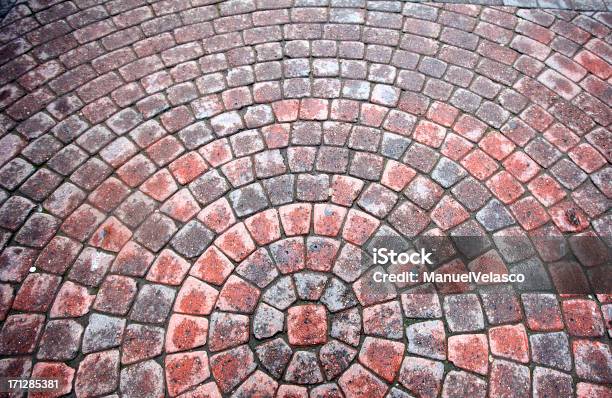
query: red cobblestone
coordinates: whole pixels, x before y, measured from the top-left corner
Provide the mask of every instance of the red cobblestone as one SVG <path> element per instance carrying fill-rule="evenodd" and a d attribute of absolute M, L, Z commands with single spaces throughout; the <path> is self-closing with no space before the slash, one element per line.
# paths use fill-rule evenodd
<path fill-rule="evenodd" d="M 86 204 L 83 204 L 66 219 L 62 225 L 61 230 L 71 237 L 81 241 L 83 241 L 89 237 L 100 223 L 102 223 L 104 216 L 101 212 Z"/>
<path fill-rule="evenodd" d="M 511 205 L 511 209 L 519 224 L 527 231 L 540 227 L 550 219 L 544 208 L 532 197 L 525 197 Z"/>
<path fill-rule="evenodd" d="M 222 198 L 205 207 L 198 215 L 198 218 L 209 228 L 218 233 L 222 232 L 235 223 L 236 219 L 227 199 Z"/>
<path fill-rule="evenodd" d="M 152 265 L 147 274 L 147 280 L 157 283 L 160 283 L 174 285 L 180 285 L 189 268 L 190 264 L 182 258 L 176 253 L 171 250 L 164 249 L 160 254 Z"/>
<path fill-rule="evenodd" d="M 109 393 L 113 391 L 118 385 L 119 368 L 119 350 L 110 350 L 87 355 L 81 362 L 77 371 L 74 388 L 77 395 L 90 396 Z"/>
<path fill-rule="evenodd" d="M 515 145 L 501 134 L 497 132 L 493 132 L 488 134 L 479 142 L 479 146 L 489 155 L 495 159 L 499 161 L 503 160 L 508 155 L 514 151 Z"/>
<path fill-rule="evenodd" d="M 42 362 L 38 362 L 34 367 L 32 371 L 32 378 L 41 379 L 54 379 L 58 380 L 58 389 L 52 393 L 58 396 L 69 394 L 72 390 L 72 383 L 74 378 L 75 370 L 72 368 L 62 363 Z M 35 392 L 30 394 L 34 397 L 38 397 L 49 396 L 42 392 Z"/>
<path fill-rule="evenodd" d="M 425 121 L 421 121 L 416 127 L 412 137 L 417 141 L 432 147 L 437 148 L 441 145 L 444 139 L 446 131 L 443 127 L 436 124 Z"/>
<path fill-rule="evenodd" d="M 314 207 L 314 219 L 313 221 L 315 234 L 326 236 L 337 236 L 339 232 L 347 212 L 345 208 L 339 206 L 329 205 L 324 205 L 316 204 Z"/>
<path fill-rule="evenodd" d="M 340 245 L 339 241 L 329 238 L 319 238 L 316 237 L 312 238 L 308 238 L 306 249 L 307 249 L 306 256 L 306 267 L 312 270 L 319 271 L 329 271 L 332 267 Z"/>
<path fill-rule="evenodd" d="M 243 223 L 239 223 L 232 227 L 220 236 L 214 243 L 227 255 L 235 261 L 239 261 L 243 259 L 255 249 L 255 246 L 253 241 Z"/>
<path fill-rule="evenodd" d="M 363 181 L 352 177 L 335 175 L 332 181 L 331 192 L 332 202 L 345 206 L 351 206 L 353 202 L 357 197 L 364 185 Z"/>
<path fill-rule="evenodd" d="M 524 190 L 520 184 L 506 171 L 502 171 L 490 178 L 486 183 L 489 188 L 502 202 L 508 204 L 513 202 L 524 193 Z"/>
<path fill-rule="evenodd" d="M 359 359 L 363 364 L 385 380 L 392 381 L 400 368 L 404 347 L 403 343 L 377 338 L 367 337 L 363 344 L 362 348 L 359 354 Z"/>
<path fill-rule="evenodd" d="M 112 267 L 112 271 L 115 272 L 126 275 L 135 276 L 143 276 L 146 272 L 149 266 L 153 261 L 155 257 L 151 253 L 141 246 L 134 242 L 129 241 L 123 248 L 116 257 Z"/>
<path fill-rule="evenodd" d="M 471 149 L 472 145 L 469 141 L 464 138 L 452 133 L 448 133 L 446 137 L 444 143 L 442 144 L 441 151 L 442 154 L 453 160 L 458 161 L 466 155 Z"/>
<path fill-rule="evenodd" d="M 296 306 L 289 308 L 287 321 L 288 331 L 288 337 L 290 344 L 299 345 L 311 345 L 324 344 L 327 340 L 327 316 L 325 307 L 318 305 L 305 305 L 301 306 Z"/>
<path fill-rule="evenodd" d="M 202 346 L 206 343 L 206 339 L 208 330 L 208 320 L 202 317 L 188 316 L 175 314 L 171 316 L 168 326 L 168 332 L 166 336 L 165 349 L 168 353 L 187 350 Z"/>
<path fill-rule="evenodd" d="M 523 363 L 529 363 L 529 355 L 527 335 L 524 326 L 519 324 L 520 325 L 511 325 L 494 327 L 489 330 L 489 340 L 492 354 L 498 356 L 508 358 Z"/>
<path fill-rule="evenodd" d="M 357 245 L 362 244 L 370 237 L 378 225 L 380 223 L 375 218 L 360 211 L 351 209 L 348 213 L 342 234 L 342 237 L 348 241 Z"/>
<path fill-rule="evenodd" d="M 208 378 L 210 375 L 207 352 L 199 351 L 189 353 L 168 355 L 165 359 L 166 379 L 168 386 L 168 391 L 171 396 L 175 396 L 184 391 L 198 384 Z"/>
<path fill-rule="evenodd" d="M 558 183 L 551 177 L 547 174 L 543 174 L 533 179 L 527 186 L 532 193 L 544 206 L 549 207 L 553 205 L 565 197 L 566 194 Z"/>
<path fill-rule="evenodd" d="M 279 239 L 280 237 L 280 225 L 277 213 L 275 210 L 269 210 L 255 215 L 245 220 L 245 224 L 257 244 L 264 245 Z"/>
<path fill-rule="evenodd" d="M 190 152 L 180 157 L 169 165 L 170 170 L 179 183 L 184 185 L 187 184 L 204 172 L 208 168 L 201 156 L 194 152 Z"/>
<path fill-rule="evenodd" d="M 50 313 L 50 317 L 79 317 L 86 314 L 94 300 L 94 296 L 90 295 L 85 287 L 67 281 L 61 287 L 51 308 Z"/>
<path fill-rule="evenodd" d="M 284 231 L 288 236 L 294 235 L 307 234 L 310 229 L 311 215 L 312 209 L 310 205 L 306 204 L 295 204 L 280 207 L 279 212 Z"/>
<path fill-rule="evenodd" d="M 486 125 L 473 117 L 469 115 L 465 114 L 460 116 L 453 128 L 454 131 L 473 142 L 478 142 L 482 136 L 486 129 Z"/>
<path fill-rule="evenodd" d="M 36 348 L 37 342 L 42 330 L 44 321 L 44 316 L 39 314 L 15 314 L 7 317 L 0 332 L 0 352 L 4 355 L 18 355 L 31 354 Z"/>
<path fill-rule="evenodd" d="M 562 302 L 562 307 L 563 313 L 568 330 L 571 335 L 584 337 L 591 336 L 600 336 L 604 334 L 604 328 L 600 312 L 595 302 L 588 300 L 568 300 Z"/>
<path fill-rule="evenodd" d="M 256 304 L 260 294 L 258 289 L 238 277 L 232 275 L 228 278 L 219 294 L 216 306 L 220 310 L 252 313 Z"/>
<path fill-rule="evenodd" d="M 380 183 L 396 191 L 401 191 L 412 179 L 417 173 L 411 168 L 393 160 L 389 160 L 386 165 Z"/>
<path fill-rule="evenodd" d="M 476 149 L 462 159 L 461 163 L 473 176 L 480 180 L 485 180 L 490 176 L 497 170 L 499 166 L 494 160 L 481 150 Z"/>
<path fill-rule="evenodd" d="M 221 390 L 227 392 L 231 390 L 243 381 L 254 369 L 254 355 L 246 344 L 241 346 L 212 356 L 210 362 L 212 374 L 217 381 Z"/>
<path fill-rule="evenodd" d="M 588 144 L 580 144 L 567 153 L 573 161 L 581 168 L 588 173 L 591 173 L 599 169 L 605 165 L 606 161 L 603 156 L 592 147 Z"/>
<path fill-rule="evenodd" d="M 590 72 L 594 74 L 598 77 L 602 79 L 607 79 L 610 75 L 609 65 L 602 59 L 596 55 L 588 51 L 584 50 L 577 54 L 574 58 L 574 60 L 586 68 Z"/>
<path fill-rule="evenodd" d="M 382 398 L 386 392 L 388 388 L 382 381 L 358 364 L 354 364 L 347 370 L 339 380 L 339 384 L 346 396 L 355 397 L 377 397 Z"/>
<path fill-rule="evenodd" d="M 503 163 L 503 165 L 507 171 L 508 171 L 520 181 L 525 183 L 534 177 L 538 173 L 540 169 L 538 165 L 528 156 L 522 152 L 515 152 L 507 158 Z"/>
<path fill-rule="evenodd" d="M 114 252 L 119 252 L 124 245 L 130 238 L 132 236 L 132 232 L 124 225 L 114 217 L 111 217 L 100 225 L 97 230 L 92 236 L 89 243 L 93 246 Z"/>
<path fill-rule="evenodd" d="M 218 285 L 222 285 L 225 280 L 230 274 L 234 267 L 230 261 L 223 253 L 213 246 L 206 250 L 194 264 L 190 272 L 190 274 L 208 282 Z"/>
<path fill-rule="evenodd" d="M 61 281 L 59 277 L 48 274 L 39 273 L 28 275 L 17 292 L 13 301 L 12 308 L 18 310 L 29 312 L 46 312 L 50 306 L 52 301 Z"/>
<path fill-rule="evenodd" d="M 449 360 L 459 367 L 468 370 L 484 375 L 488 373 L 488 347 L 486 335 L 459 335 L 449 337 L 448 342 L 449 348 Z"/>
<path fill-rule="evenodd" d="M 583 230 L 588 226 L 587 216 L 579 208 L 569 201 L 564 201 L 554 206 L 550 211 L 551 217 L 556 226 L 563 232 L 578 232 Z"/>
<path fill-rule="evenodd" d="M 611 378 L 610 365 L 612 358 L 609 346 L 598 341 L 584 340 L 577 340 L 573 342 L 572 347 L 576 364 L 576 371 L 579 377 L 588 380 L 600 383 L 609 383 Z"/>

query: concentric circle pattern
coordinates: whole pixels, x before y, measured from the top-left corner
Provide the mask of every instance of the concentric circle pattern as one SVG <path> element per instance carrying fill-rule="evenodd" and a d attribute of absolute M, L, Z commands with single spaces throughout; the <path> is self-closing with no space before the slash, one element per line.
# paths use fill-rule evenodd
<path fill-rule="evenodd" d="M 15 5 L 0 27 L 0 377 L 58 379 L 59 389 L 29 396 L 214 397 L 611 397 L 612 273 L 610 269 L 612 176 L 611 12 L 388 1 L 342 0 L 160 0 L 33 0 Z M 482 286 L 477 283 L 373 282 L 375 271 L 434 271 L 446 275 L 474 272 L 527 275 L 524 285 Z M 434 250 L 434 264 L 411 267 L 372 265 L 372 252 L 383 241 L 402 251 Z"/>

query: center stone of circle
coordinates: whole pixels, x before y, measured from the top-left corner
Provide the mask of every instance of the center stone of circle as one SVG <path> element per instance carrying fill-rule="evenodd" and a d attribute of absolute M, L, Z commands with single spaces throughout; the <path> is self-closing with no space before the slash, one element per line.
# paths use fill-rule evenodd
<path fill-rule="evenodd" d="M 326 308 L 322 305 L 312 304 L 294 306 L 288 309 L 288 317 L 287 321 L 288 333 L 288 337 L 290 344 L 300 346 L 309 346 L 327 343 L 327 313 Z"/>

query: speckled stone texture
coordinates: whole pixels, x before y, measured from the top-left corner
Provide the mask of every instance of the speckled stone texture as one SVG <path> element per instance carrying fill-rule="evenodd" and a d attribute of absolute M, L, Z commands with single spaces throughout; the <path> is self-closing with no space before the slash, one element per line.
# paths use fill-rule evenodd
<path fill-rule="evenodd" d="M 460 4 L 351 0 L 195 0 L 31 1 L 14 5 L 0 29 L 0 377 L 56 378 L 61 388 L 45 396 L 198 397 L 611 397 L 612 275 L 609 256 L 612 243 L 612 160 L 611 15 L 600 1 L 525 1 L 525 8 Z M 392 271 L 525 273 L 525 285 L 494 287 L 470 284 L 394 283 L 375 285 L 368 253 L 383 241 L 405 251 L 436 243 L 434 265 Z"/>

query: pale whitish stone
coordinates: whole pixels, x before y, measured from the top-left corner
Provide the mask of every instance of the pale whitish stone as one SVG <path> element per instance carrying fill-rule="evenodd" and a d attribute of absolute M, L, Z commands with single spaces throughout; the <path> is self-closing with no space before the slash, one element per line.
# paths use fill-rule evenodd
<path fill-rule="evenodd" d="M 334 315 L 331 319 L 331 329 L 330 336 L 336 338 L 354 346 L 358 345 L 360 340 L 361 322 L 361 316 L 357 309 L 353 307 L 353 309 Z"/>
<path fill-rule="evenodd" d="M 335 312 L 355 306 L 358 303 L 351 289 L 335 277 L 328 286 L 320 300 L 331 312 Z"/>
<path fill-rule="evenodd" d="M 291 382 L 302 384 L 311 384 L 324 382 L 323 376 L 321 373 L 315 353 L 304 351 L 297 351 L 294 355 L 287 369 L 285 380 Z"/>
<path fill-rule="evenodd" d="M 276 309 L 262 302 L 255 313 L 253 326 L 254 336 L 258 339 L 262 339 L 274 336 L 277 332 L 282 332 L 284 323 L 284 314 Z"/>
<path fill-rule="evenodd" d="M 120 345 L 125 327 L 126 323 L 125 319 L 118 318 L 97 314 L 92 314 L 89 319 L 89 323 L 84 334 L 82 348 L 83 353 L 88 353 L 93 351 L 97 351 L 114 347 Z"/>
<path fill-rule="evenodd" d="M 297 300 L 293 284 L 290 276 L 285 276 L 272 285 L 263 295 L 263 301 L 281 310 L 284 310 Z"/>
<path fill-rule="evenodd" d="M 328 279 L 328 277 L 324 275 L 313 273 L 300 273 L 294 275 L 294 279 L 296 286 L 298 295 L 300 299 L 307 300 L 318 300 L 323 292 L 325 286 Z"/>

